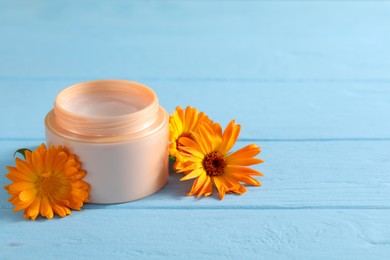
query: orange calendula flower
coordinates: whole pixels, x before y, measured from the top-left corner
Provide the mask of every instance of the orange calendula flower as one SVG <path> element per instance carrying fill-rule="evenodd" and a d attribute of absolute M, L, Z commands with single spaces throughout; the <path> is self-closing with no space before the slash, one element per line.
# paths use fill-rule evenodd
<path fill-rule="evenodd" d="M 208 196 L 212 194 L 212 183 L 216 187 L 222 200 L 226 193 L 231 193 L 242 194 L 246 192 L 246 189 L 240 182 L 256 186 L 262 185 L 259 181 L 251 177 L 251 175 L 263 176 L 263 174 L 246 166 L 262 163 L 264 161 L 254 157 L 260 153 L 260 148 L 255 144 L 251 144 L 232 153 L 228 153 L 236 141 L 240 131 L 240 125 L 236 125 L 234 119 L 228 125 L 223 133 L 218 124 L 212 124 L 202 123 L 199 127 L 199 133 L 193 133 L 193 138 L 182 138 L 181 143 L 181 155 L 186 159 L 186 164 L 178 167 L 178 172 L 189 172 L 181 180 L 195 179 L 191 191 L 186 195 Z"/>
<path fill-rule="evenodd" d="M 172 115 L 170 115 L 169 126 L 169 139 L 170 143 L 169 148 L 169 152 L 172 157 L 176 157 L 176 162 L 174 166 L 175 170 L 181 162 L 182 164 L 185 160 L 178 151 L 185 152 L 181 150 L 181 144 L 180 142 L 181 138 L 185 137 L 193 139 L 193 133 L 198 131 L 198 126 L 200 123 L 205 121 L 211 123 L 212 121 L 206 116 L 204 112 L 198 113 L 198 110 L 189 106 L 184 110 L 180 107 L 176 107 L 176 109 Z"/>
<path fill-rule="evenodd" d="M 9 173 L 6 175 L 13 183 L 4 187 L 11 196 L 9 200 L 15 206 L 14 211 L 24 210 L 24 218 L 35 220 L 39 214 L 51 220 L 55 214 L 61 217 L 71 214 L 70 209 L 80 210 L 84 202 L 88 202 L 90 185 L 82 180 L 87 173 L 80 169 L 80 164 L 77 160 L 74 155 L 69 154 L 62 146 L 55 147 L 51 145 L 48 150 L 44 144 L 41 144 L 34 152 L 25 151 L 25 161 L 16 157 L 16 167 L 7 166 Z"/>

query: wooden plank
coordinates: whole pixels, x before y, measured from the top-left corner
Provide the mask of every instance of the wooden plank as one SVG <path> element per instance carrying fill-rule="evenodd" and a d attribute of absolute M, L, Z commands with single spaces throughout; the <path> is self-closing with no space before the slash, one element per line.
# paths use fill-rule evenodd
<path fill-rule="evenodd" d="M 390 18 L 388 11 L 390 3 L 385 1 L 260 1 L 246 1 L 244 5 L 239 1 L 193 1 L 117 1 L 113 4 L 105 1 L 73 1 L 62 2 L 42 1 L 1 1 L 0 6 L 0 33 L 1 37 L 0 54 L 0 78 L 24 79 L 49 78 L 134 78 L 153 79 L 234 81 L 240 83 L 242 79 L 251 80 L 296 80 L 300 81 L 365 80 L 371 81 L 390 80 L 388 73 L 390 69 L 389 49 L 390 37 L 389 28 Z"/>
<path fill-rule="evenodd" d="M 266 175 L 259 179 L 263 182 L 263 187 L 248 187 L 248 192 L 241 196 L 229 195 L 221 202 L 216 195 L 209 198 L 197 199 L 193 197 L 185 197 L 191 186 L 191 181 L 179 182 L 180 175 L 172 172 L 169 182 L 161 191 L 147 198 L 129 203 L 110 205 L 86 205 L 85 209 L 239 209 L 343 209 L 347 208 L 360 209 L 388 209 L 390 204 L 390 176 L 388 171 L 390 163 L 386 156 L 390 141 L 361 141 L 359 142 L 270 142 L 258 143 L 264 149 L 260 157 L 264 159 L 265 163 L 255 167 Z M 21 147 L 34 147 L 40 142 L 11 142 L 1 141 L 0 168 L 4 169 L 6 165 L 13 165 L 12 155 L 15 150 Z M 5 190 L 0 189 L 0 208 L 12 208 L 11 204 L 7 202 L 8 195 Z M 9 182 L 0 174 L 0 187 Z M 239 142 L 236 147 L 241 147 L 248 144 L 247 142 Z"/>
<path fill-rule="evenodd" d="M 77 258 L 120 258 L 153 259 L 158 258 L 181 259 L 185 258 L 198 259 L 337 259 L 386 259 L 390 253 L 390 229 L 388 225 L 390 210 L 213 210 L 140 210 L 96 209 L 76 212 L 64 219 L 40 220 L 33 223 L 24 220 L 7 210 L 0 210 L 0 256 L 4 259 L 19 259 L 27 255 L 33 259 L 50 258 L 64 258 L 70 254 Z"/>
<path fill-rule="evenodd" d="M 177 105 L 184 107 L 188 105 L 194 106 L 208 113 L 211 118 L 225 125 L 233 118 L 244 127 L 240 136 L 241 140 L 250 139 L 371 139 L 390 138 L 390 123 L 389 119 L 390 103 L 390 90 L 387 83 L 273 83 L 244 82 L 240 84 L 225 82 L 168 82 L 146 81 L 144 83 L 150 86 L 157 92 L 161 104 L 171 113 Z M 44 118 L 47 112 L 53 108 L 53 103 L 56 95 L 61 89 L 78 82 L 69 80 L 2 80 L 0 84 L 0 117 L 4 122 L 0 130 L 1 139 L 30 138 L 40 139 L 44 138 Z"/>

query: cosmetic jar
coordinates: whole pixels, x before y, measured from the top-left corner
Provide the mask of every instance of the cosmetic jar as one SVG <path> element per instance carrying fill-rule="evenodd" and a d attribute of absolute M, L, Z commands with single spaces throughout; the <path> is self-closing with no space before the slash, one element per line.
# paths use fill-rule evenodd
<path fill-rule="evenodd" d="M 45 119 L 47 145 L 61 145 L 77 156 L 87 174 L 84 180 L 91 185 L 89 202 L 102 204 L 128 202 L 142 198 L 154 193 L 163 187 L 168 179 L 168 126 L 169 118 L 165 109 L 159 106 L 158 99 L 154 91 L 144 85 L 134 82 L 122 80 L 97 80 L 73 85 L 61 91 L 56 97 L 53 110 L 48 113 Z"/>

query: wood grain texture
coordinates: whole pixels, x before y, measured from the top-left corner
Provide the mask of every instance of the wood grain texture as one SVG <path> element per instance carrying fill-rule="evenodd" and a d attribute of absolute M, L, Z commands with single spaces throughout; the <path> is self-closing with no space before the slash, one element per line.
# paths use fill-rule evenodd
<path fill-rule="evenodd" d="M 4 220 L 0 223 L 1 254 L 5 258 L 22 258 L 28 255 L 34 258 L 56 257 L 63 258 L 69 254 L 78 259 L 93 258 L 148 259 L 180 259 L 184 257 L 192 259 L 351 259 L 387 259 L 390 243 L 389 239 L 390 233 L 388 226 L 389 210 L 235 210 L 224 209 L 220 210 L 151 210 L 95 209 L 75 212 L 69 217 L 59 220 L 39 220 L 33 223 L 14 219 L 10 211 L 0 210 Z"/>
<path fill-rule="evenodd" d="M 389 57 L 390 32 L 388 11 L 390 3 L 385 1 L 291 1 L 247 1 L 243 4 L 239 1 L 140 1 L 117 1 L 113 4 L 105 1 L 2 1 L 0 5 L 0 33 L 3 39 L 0 48 L 3 65 L 0 74 L 2 78 L 20 79 L 73 78 L 121 78 L 144 79 L 199 80 L 233 80 L 238 83 L 244 80 L 326 80 L 366 80 L 370 81 L 389 80 L 390 61 Z"/>
<path fill-rule="evenodd" d="M 83 210 L 63 219 L 25 221 L 21 213 L 13 213 L 6 191 L 0 188 L 0 259 L 84 258 L 163 259 L 387 259 L 390 254 L 389 226 L 390 208 L 390 87 L 390 56 L 389 1 L 114 1 L 12 1 L 0 0 L 0 187 L 8 183 L 5 166 L 14 164 L 12 153 L 20 147 L 34 148 L 44 140 L 43 118 L 53 106 L 55 95 L 63 88 L 81 81 L 106 78 L 129 79 L 147 84 L 157 92 L 161 104 L 170 112 L 178 105 L 191 105 L 199 108 L 224 125 L 233 118 L 244 126 L 236 149 L 254 141 L 263 148 L 260 156 L 266 162 L 254 168 L 264 172 L 263 187 L 250 187 L 244 196 L 227 196 L 222 202 L 215 197 L 199 199 L 184 196 L 190 188 L 191 182 L 180 182 L 177 174 L 172 172 L 168 184 L 156 194 L 135 202 L 112 205 L 86 205 Z"/>

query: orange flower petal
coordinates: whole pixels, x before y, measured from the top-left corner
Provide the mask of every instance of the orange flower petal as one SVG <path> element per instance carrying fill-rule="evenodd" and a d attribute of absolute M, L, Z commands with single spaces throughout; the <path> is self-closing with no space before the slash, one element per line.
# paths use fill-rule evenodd
<path fill-rule="evenodd" d="M 211 195 L 212 193 L 212 182 L 210 182 L 207 186 L 205 192 L 204 191 L 204 196 L 207 197 Z"/>
<path fill-rule="evenodd" d="M 67 154 L 65 152 L 61 151 L 55 156 L 53 164 L 53 171 L 56 172 L 60 172 L 64 169 L 65 165 L 64 165 L 67 159 Z"/>
<path fill-rule="evenodd" d="M 226 173 L 233 173 L 247 175 L 263 176 L 263 174 L 262 173 L 251 168 L 239 166 L 233 165 L 227 165 L 226 168 Z"/>
<path fill-rule="evenodd" d="M 261 183 L 257 180 L 249 176 L 236 174 L 232 174 L 229 176 L 231 176 L 238 180 L 239 181 L 243 182 L 250 185 L 257 186 L 261 186 Z"/>
<path fill-rule="evenodd" d="M 19 158 L 17 158 L 15 159 L 16 165 L 16 167 L 18 171 L 28 176 L 29 176 L 34 169 L 32 164 L 29 165 L 25 162 Z"/>
<path fill-rule="evenodd" d="M 8 190 L 11 192 L 22 192 L 23 190 L 30 189 L 35 187 L 35 184 L 31 182 L 17 182 L 12 184 L 11 183 L 8 187 Z"/>
<path fill-rule="evenodd" d="M 222 141 L 222 145 L 221 143 L 219 151 L 224 154 L 226 154 L 228 153 L 235 143 L 237 139 L 240 132 L 241 127 L 240 125 L 236 125 L 234 120 L 232 120 L 228 125 L 223 134 Z"/>
<path fill-rule="evenodd" d="M 206 180 L 206 176 L 208 176 L 205 174 L 203 174 L 199 176 L 194 182 L 192 186 L 192 188 L 190 192 L 190 193 L 186 194 L 189 196 L 194 195 L 198 193 L 201 187 L 203 187 L 203 185 Z"/>
<path fill-rule="evenodd" d="M 32 163 L 35 169 L 38 173 L 40 173 L 44 172 L 45 169 L 44 168 L 42 157 L 39 151 L 34 151 L 32 154 Z"/>
<path fill-rule="evenodd" d="M 192 108 L 188 106 L 186 109 L 185 114 L 185 126 L 184 131 L 186 132 L 190 132 L 193 128 L 197 121 L 197 115 L 198 113 L 196 108 Z"/>
<path fill-rule="evenodd" d="M 54 168 L 53 166 L 54 158 L 56 154 L 54 149 L 50 148 L 49 149 L 47 153 L 46 152 L 45 161 L 45 169 L 48 170 L 53 170 Z"/>
<path fill-rule="evenodd" d="M 212 180 L 216 187 L 219 193 L 220 199 L 221 200 L 223 199 L 225 195 L 226 189 L 223 178 L 218 176 L 214 176 L 213 175 Z"/>
<path fill-rule="evenodd" d="M 234 160 L 242 158 L 250 158 L 255 156 L 260 153 L 261 149 L 260 147 L 259 147 L 255 144 L 251 144 L 242 148 L 227 156 L 228 160 Z"/>
<path fill-rule="evenodd" d="M 32 203 L 32 201 L 24 202 L 18 201 L 18 202 L 14 209 L 12 210 L 15 212 L 22 210 L 25 210 L 26 208 L 30 208 L 29 207 Z"/>
<path fill-rule="evenodd" d="M 76 181 L 82 179 L 86 176 L 86 172 L 81 170 L 78 171 L 70 176 L 70 178 L 72 181 Z"/>
<path fill-rule="evenodd" d="M 214 142 L 213 133 L 211 132 L 211 128 L 205 123 L 204 123 L 199 126 L 199 134 L 200 140 L 197 140 L 199 145 L 199 146 L 203 148 L 204 154 L 207 154 L 213 151 L 216 148 L 212 145 L 216 142 Z M 202 157 L 204 156 L 203 154 Z"/>
<path fill-rule="evenodd" d="M 42 197 L 41 205 L 40 210 L 41 215 L 44 216 L 49 219 L 53 218 L 53 211 L 51 206 L 47 198 L 46 197 Z"/>
<path fill-rule="evenodd" d="M 197 198 L 198 198 L 205 193 L 207 189 L 211 182 L 211 178 L 207 175 L 205 175 L 206 178 L 204 182 L 203 181 L 203 185 L 202 187 L 198 193 Z"/>
<path fill-rule="evenodd" d="M 186 175 L 180 179 L 182 181 L 190 179 L 196 178 L 202 174 L 206 174 L 205 173 L 203 169 L 196 169 Z"/>
<path fill-rule="evenodd" d="M 233 159 L 228 159 L 228 164 L 230 165 L 247 166 L 257 164 L 263 163 L 264 161 L 260 159 L 256 158 L 239 158 L 232 160 Z"/>
<path fill-rule="evenodd" d="M 196 144 L 195 142 L 190 139 L 185 137 L 186 138 L 181 138 L 181 141 L 183 145 L 181 148 L 181 149 L 186 152 L 180 152 L 180 154 L 186 158 L 190 156 L 187 155 L 189 154 L 199 158 L 198 159 L 202 160 L 204 156 L 200 150 L 199 146 L 195 146 Z"/>
<path fill-rule="evenodd" d="M 185 137 L 183 138 L 181 138 L 180 141 L 183 146 L 181 149 L 199 158 L 203 158 L 204 156 L 204 155 L 200 146 L 194 141 L 189 138 Z M 186 157 L 186 154 L 184 153 L 180 153 L 185 157 Z"/>
<path fill-rule="evenodd" d="M 30 182 L 31 180 L 31 178 L 30 178 L 24 174 L 19 172 L 16 168 L 12 169 L 9 168 L 11 167 L 7 167 L 9 172 L 6 176 L 7 178 L 14 182 Z"/>
<path fill-rule="evenodd" d="M 35 220 L 39 214 L 40 207 L 41 201 L 41 200 L 42 199 L 38 198 L 34 200 L 28 209 L 26 209 L 27 216 L 33 220 Z"/>
<path fill-rule="evenodd" d="M 25 150 L 26 163 L 28 164 L 32 164 L 32 152 L 28 151 L 30 150 Z"/>
<path fill-rule="evenodd" d="M 185 164 L 179 165 L 181 166 L 176 166 L 177 168 L 175 169 L 179 172 L 184 172 L 191 171 L 197 169 L 201 167 L 201 163 L 198 162 L 195 157 L 191 159 L 195 160 L 195 161 L 193 164 L 192 162 L 188 164 L 187 163 Z"/>
<path fill-rule="evenodd" d="M 36 187 L 28 189 L 22 191 L 19 195 L 19 199 L 24 202 L 30 202 L 34 200 L 37 193 L 36 189 L 34 188 Z"/>
<path fill-rule="evenodd" d="M 67 214 L 67 212 L 65 208 L 61 206 L 57 205 L 53 205 L 53 209 L 56 214 L 61 217 L 65 217 Z"/>

